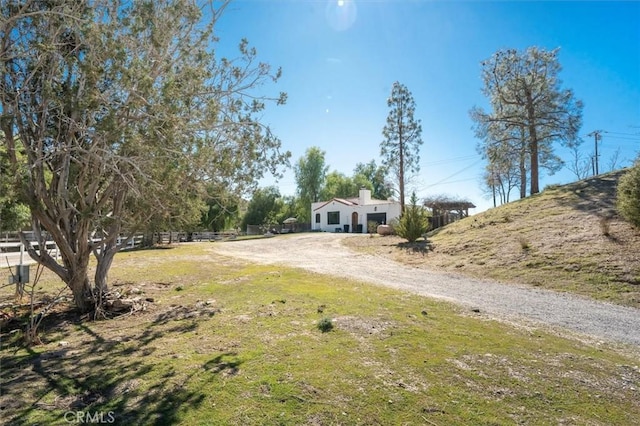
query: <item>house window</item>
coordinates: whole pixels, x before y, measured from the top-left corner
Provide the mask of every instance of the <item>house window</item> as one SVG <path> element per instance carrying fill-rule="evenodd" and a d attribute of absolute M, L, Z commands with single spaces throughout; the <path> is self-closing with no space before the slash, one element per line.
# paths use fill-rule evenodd
<path fill-rule="evenodd" d="M 315 223 L 320 223 L 321 219 L 321 217 L 320 213 L 317 213 L 315 216 Z"/>
<path fill-rule="evenodd" d="M 333 225 L 340 224 L 340 215 L 339 211 L 334 211 L 336 212 L 328 212 L 327 215 L 327 221 L 328 225 Z"/>

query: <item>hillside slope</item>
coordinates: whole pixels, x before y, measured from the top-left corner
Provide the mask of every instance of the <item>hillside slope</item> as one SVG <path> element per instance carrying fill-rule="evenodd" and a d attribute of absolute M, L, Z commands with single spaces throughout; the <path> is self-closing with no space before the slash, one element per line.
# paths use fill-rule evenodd
<path fill-rule="evenodd" d="M 428 249 L 423 245 L 404 245 L 398 237 L 361 239 L 366 251 L 384 255 L 417 267 L 440 268 L 475 276 L 575 293 L 628 306 L 640 307 L 640 231 L 631 227 L 615 211 L 615 196 L 618 179 L 623 174 L 622 170 L 566 185 L 545 189 L 542 193 L 480 213 L 432 232 L 429 237 Z"/>

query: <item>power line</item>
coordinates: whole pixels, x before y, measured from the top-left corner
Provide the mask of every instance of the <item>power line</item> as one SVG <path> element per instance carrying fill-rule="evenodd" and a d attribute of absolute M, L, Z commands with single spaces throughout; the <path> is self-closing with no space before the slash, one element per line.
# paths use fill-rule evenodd
<path fill-rule="evenodd" d="M 633 136 L 640 137 L 640 133 L 627 133 L 619 132 L 603 131 L 604 133 L 618 135 L 629 136 Z"/>
<path fill-rule="evenodd" d="M 470 155 L 468 156 L 464 156 L 447 159 L 440 160 L 436 160 L 431 162 L 423 163 L 424 166 L 429 166 L 445 164 L 449 163 L 460 162 L 478 158 L 480 156 L 478 155 Z"/>
<path fill-rule="evenodd" d="M 444 183 L 448 180 L 458 175 L 476 165 L 482 161 L 482 159 L 476 161 L 470 165 L 461 169 L 460 170 L 445 178 L 435 183 L 426 186 L 422 189 L 426 189 Z"/>
<path fill-rule="evenodd" d="M 474 181 L 478 179 L 476 178 L 466 178 L 468 179 L 463 179 L 445 182 L 429 185 L 424 188 L 430 188 L 436 186 L 446 185 L 456 183 L 471 181 Z"/>
<path fill-rule="evenodd" d="M 632 138 L 619 136 L 609 136 L 606 138 L 611 139 L 627 140 L 636 141 L 640 141 L 640 137 L 636 138 Z"/>

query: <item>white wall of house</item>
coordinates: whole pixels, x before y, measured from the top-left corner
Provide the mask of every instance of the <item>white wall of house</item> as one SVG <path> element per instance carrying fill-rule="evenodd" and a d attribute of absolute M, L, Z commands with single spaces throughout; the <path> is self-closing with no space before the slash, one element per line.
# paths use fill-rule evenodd
<path fill-rule="evenodd" d="M 311 208 L 312 215 L 311 220 L 313 230 L 328 232 L 345 232 L 345 225 L 348 225 L 348 232 L 358 232 L 358 225 L 362 225 L 362 232 L 367 233 L 367 222 L 368 218 L 374 217 L 381 221 L 384 216 L 384 222 L 388 223 L 392 220 L 400 217 L 401 211 L 399 202 L 391 200 L 379 200 L 371 199 L 371 195 L 369 190 L 360 190 L 360 195 L 358 198 L 346 199 L 335 199 L 327 201 L 312 203 Z"/>

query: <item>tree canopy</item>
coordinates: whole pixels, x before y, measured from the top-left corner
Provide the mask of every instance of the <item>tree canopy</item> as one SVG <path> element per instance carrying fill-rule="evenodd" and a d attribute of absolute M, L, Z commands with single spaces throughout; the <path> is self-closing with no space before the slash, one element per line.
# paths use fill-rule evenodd
<path fill-rule="evenodd" d="M 245 203 L 243 199 L 235 194 L 228 191 L 223 191 L 219 188 L 211 188 L 206 199 L 206 208 L 201 217 L 198 226 L 201 229 L 220 232 L 221 231 L 237 228 L 240 224 L 240 211 Z"/>
<path fill-rule="evenodd" d="M 321 193 L 329 167 L 325 163 L 325 152 L 317 147 L 311 147 L 306 150 L 305 155 L 300 158 L 294 168 L 295 176 L 297 187 L 298 195 L 304 207 L 305 220 L 310 221 L 311 217 L 310 207 L 311 203 L 319 201 Z"/>
<path fill-rule="evenodd" d="M 405 200 L 405 186 L 411 172 L 416 173 L 420 171 L 420 159 L 419 150 L 423 142 L 421 138 L 421 121 L 415 118 L 415 103 L 412 95 L 405 85 L 395 81 L 393 85 L 391 94 L 387 101 L 387 105 L 390 109 L 383 131 L 383 140 L 380 145 L 380 151 L 384 167 L 394 174 L 398 186 L 401 208 L 404 212 Z"/>
<path fill-rule="evenodd" d="M 3 132 L 2 145 L 8 155 L 8 171 L 17 198 L 29 207 L 33 229 L 41 247 L 46 237 L 56 241 L 63 263 L 30 247 L 30 256 L 54 272 L 72 289 L 77 306 L 84 311 L 96 306 L 107 288 L 106 274 L 119 247 L 118 236 L 123 232 L 130 234 L 154 221 L 159 223 L 197 220 L 204 206 L 202 192 L 211 186 L 238 193 L 248 193 L 266 170 L 276 174 L 278 166 L 288 161 L 289 153 L 280 151 L 280 142 L 258 118 L 268 102 L 283 104 L 287 95 L 264 96 L 259 90 L 263 84 L 277 81 L 281 71 L 257 60 L 257 51 L 242 39 L 236 58 L 217 57 L 214 50 L 219 43 L 214 29 L 229 1 L 198 3 L 186 0 L 134 0 L 123 2 L 88 0 L 66 2 L 16 1 L 2 1 L 0 28 L 0 127 Z M 98 260 L 93 281 L 89 278 L 88 261 L 92 252 Z"/>
<path fill-rule="evenodd" d="M 512 49 L 500 50 L 482 63 L 483 92 L 490 101 L 491 111 L 487 112 L 480 108 L 473 108 L 470 115 L 476 123 L 477 134 L 483 141 L 479 149 L 489 162 L 491 178 L 494 183 L 497 173 L 502 178 L 507 173 L 512 176 L 516 169 L 522 197 L 526 196 L 527 174 L 530 182 L 530 194 L 539 193 L 539 168 L 544 168 L 553 173 L 562 167 L 562 160 L 554 154 L 554 144 L 559 143 L 571 148 L 580 142 L 578 135 L 582 120 L 582 102 L 575 99 L 573 92 L 562 88 L 558 75 L 561 69 L 558 59 L 559 48 L 549 51 L 535 47 L 531 47 L 523 51 Z"/>
<path fill-rule="evenodd" d="M 344 174 L 336 171 L 332 171 L 326 176 L 325 183 L 321 192 L 321 200 L 329 200 L 333 198 L 346 198 L 357 197 L 361 188 L 372 189 L 371 183 L 367 181 L 363 175 L 356 175 L 352 177 L 347 176 Z"/>
<path fill-rule="evenodd" d="M 245 230 L 248 225 L 267 225 L 280 223 L 279 213 L 283 210 L 284 203 L 277 187 L 273 186 L 264 188 L 259 188 L 255 190 L 247 207 L 247 211 L 242 220 L 241 229 Z"/>
<path fill-rule="evenodd" d="M 392 186 L 390 182 L 387 179 L 388 170 L 383 166 L 378 166 L 374 159 L 367 163 L 358 163 L 354 170 L 354 176 L 359 176 L 363 176 L 366 181 L 370 183 L 372 192 L 372 198 L 384 200 L 388 199 L 393 195 Z"/>
<path fill-rule="evenodd" d="M 5 146 L 0 143 L 0 231 L 13 231 L 20 230 L 28 224 L 30 217 L 28 207 L 24 204 L 19 202 L 14 185 L 12 185 L 13 176 L 9 173 L 11 168 L 8 154 Z M 2 136 L 0 131 L 0 137 Z"/>

